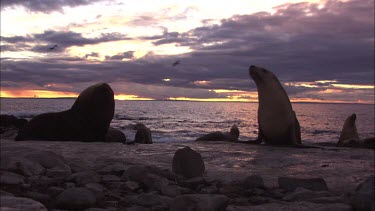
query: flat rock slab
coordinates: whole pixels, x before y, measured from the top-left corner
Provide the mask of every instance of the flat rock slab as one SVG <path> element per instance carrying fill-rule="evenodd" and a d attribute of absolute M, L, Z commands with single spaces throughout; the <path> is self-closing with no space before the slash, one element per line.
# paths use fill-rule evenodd
<path fill-rule="evenodd" d="M 18 142 L 8 139 L 1 139 L 1 154 L 8 153 L 14 154 L 32 150 L 47 150 L 63 156 L 68 162 L 83 166 L 87 166 L 94 170 L 96 166 L 118 162 L 128 164 L 140 164 L 155 165 L 161 168 L 171 169 L 173 156 L 176 150 L 188 146 L 201 154 L 206 166 L 205 174 L 209 177 L 226 181 L 239 180 L 251 175 L 260 175 L 264 180 L 265 185 L 277 187 L 278 177 L 315 178 L 324 178 L 330 191 L 341 193 L 354 191 L 358 184 L 373 175 L 374 157 L 374 151 L 370 149 L 324 147 L 324 149 L 307 149 L 245 144 L 224 142 L 191 142 L 157 143 L 146 145 L 139 144 L 131 145 L 126 145 L 119 143 L 54 142 L 40 141 L 28 141 Z"/>

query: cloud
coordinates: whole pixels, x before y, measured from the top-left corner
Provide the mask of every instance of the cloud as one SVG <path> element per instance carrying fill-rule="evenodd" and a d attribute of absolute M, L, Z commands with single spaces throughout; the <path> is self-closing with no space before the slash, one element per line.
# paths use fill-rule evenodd
<path fill-rule="evenodd" d="M 170 32 L 165 27 L 162 35 L 143 37 L 138 39 L 152 41 L 155 46 L 171 44 L 190 47 L 193 52 L 179 55 L 158 55 L 154 51 L 141 58 L 134 58 L 134 51 L 122 52 L 112 56 L 107 56 L 105 61 L 92 63 L 85 61 L 81 58 L 63 57 L 32 60 L 3 60 L 1 68 L 2 79 L 16 83 L 29 82 L 42 86 L 49 83 L 62 84 L 86 84 L 102 81 L 114 84 L 137 84 L 137 89 L 128 86 L 129 90 L 148 97 L 157 96 L 161 98 L 169 92 L 173 93 L 173 96 L 180 97 L 192 92 L 194 96 L 215 96 L 207 90 L 214 89 L 232 89 L 250 91 L 255 91 L 256 87 L 248 75 L 248 69 L 251 64 L 259 65 L 274 72 L 282 83 L 293 82 L 313 82 L 321 80 L 334 80 L 338 83 L 355 84 L 374 84 L 374 22 L 373 17 L 374 5 L 371 0 L 356 0 L 343 2 L 330 0 L 323 7 L 309 3 L 289 4 L 276 8 L 275 13 L 262 12 L 248 15 L 238 15 L 222 20 L 219 24 L 202 26 L 186 32 Z M 21 37 L 2 37 L 5 49 L 16 50 L 11 48 L 12 45 L 42 42 L 46 44 L 58 44 L 63 49 L 69 46 L 79 46 L 126 39 L 132 39 L 120 34 L 108 34 L 95 38 L 85 38 L 79 33 L 73 32 L 45 31 L 47 32 Z M 284 86 L 291 96 L 310 96 L 317 97 L 329 88 L 317 83 L 315 88 L 307 87 Z M 359 90 L 353 91 L 352 96 L 356 93 L 362 94 L 364 99 L 369 99 L 374 96 L 368 91 Z M 337 97 L 341 99 L 345 94 L 337 92 L 328 94 L 333 98 Z M 177 59 L 182 62 L 175 68 L 171 65 Z M 195 81 L 209 81 L 204 87 Z M 171 81 L 163 81 L 166 77 Z"/>
<path fill-rule="evenodd" d="M 130 59 L 134 58 L 134 55 L 133 55 L 135 51 L 128 51 L 126 52 L 120 53 L 113 56 L 106 56 L 105 59 L 108 60 L 115 60 Z"/>
<path fill-rule="evenodd" d="M 59 32 L 59 31 L 48 30 L 38 34 L 34 34 L 23 36 L 1 37 L 1 41 L 11 44 L 15 44 L 36 43 L 36 45 L 32 46 L 29 50 L 36 52 L 49 52 L 50 50 L 49 48 L 56 44 L 58 45 L 58 48 L 54 49 L 54 51 L 62 52 L 67 48 L 73 46 L 77 46 L 92 45 L 107 42 L 124 40 L 128 40 L 132 39 L 125 35 L 118 33 L 102 33 L 99 37 L 93 38 L 89 38 L 83 37 L 82 33 L 78 33 L 70 31 Z M 38 44 L 40 43 L 48 43 L 46 44 Z"/>
<path fill-rule="evenodd" d="M 91 4 L 95 2 L 101 1 L 103 0 L 49 0 L 1 0 L 1 9 L 6 9 L 4 8 L 12 7 L 21 6 L 32 12 L 37 12 L 50 13 L 54 11 L 63 12 L 63 7 L 73 7 L 87 5 Z"/>

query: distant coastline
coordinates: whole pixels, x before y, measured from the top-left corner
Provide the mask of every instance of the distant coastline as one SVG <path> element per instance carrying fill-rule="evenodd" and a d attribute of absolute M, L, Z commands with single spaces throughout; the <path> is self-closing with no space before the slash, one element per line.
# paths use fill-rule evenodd
<path fill-rule="evenodd" d="M 133 99 L 129 100 L 117 100 L 116 98 L 116 101 L 152 101 L 179 102 L 201 102 L 208 103 L 206 102 L 215 103 L 259 103 L 257 102 L 253 102 L 235 101 L 209 101 L 189 100 L 160 100 L 162 99 L 156 100 L 137 100 Z M 351 104 L 368 105 L 375 105 L 375 103 L 371 103 L 351 102 L 297 102 L 299 101 L 295 102 L 292 101 L 292 104 L 346 104 L 353 105 Z M 19 98 L 7 97 L 0 97 L 0 101 L 2 99 L 39 99 L 43 100 L 48 99 L 56 99 L 60 100 L 71 99 L 76 99 L 76 97 L 67 97 L 47 98 L 43 98 L 23 97 Z"/>

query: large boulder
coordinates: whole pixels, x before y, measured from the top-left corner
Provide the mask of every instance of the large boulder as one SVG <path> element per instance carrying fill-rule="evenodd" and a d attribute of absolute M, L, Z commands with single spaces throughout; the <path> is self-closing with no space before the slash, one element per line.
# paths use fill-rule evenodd
<path fill-rule="evenodd" d="M 107 133 L 109 125 L 113 117 L 115 104 L 113 91 L 109 85 L 105 83 L 100 83 L 89 87 L 80 94 L 71 108 L 71 109 L 65 111 L 54 113 L 47 113 L 41 114 L 35 117 L 24 127 L 20 131 L 15 139 L 19 141 L 33 139 L 59 141 L 105 141 L 105 137 Z"/>
<path fill-rule="evenodd" d="M 193 150 L 189 147 L 185 147 L 181 149 L 178 149 L 175 153 L 173 158 L 172 169 L 173 172 L 178 175 L 181 175 L 187 178 L 199 177 L 202 176 L 205 170 L 205 165 L 203 161 L 202 156 L 197 152 Z"/>

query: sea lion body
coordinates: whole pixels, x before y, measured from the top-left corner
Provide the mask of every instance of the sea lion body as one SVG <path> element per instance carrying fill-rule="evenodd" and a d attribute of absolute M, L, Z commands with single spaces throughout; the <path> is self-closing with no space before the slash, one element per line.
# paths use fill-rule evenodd
<path fill-rule="evenodd" d="M 359 141 L 360 141 L 356 125 L 356 114 L 351 114 L 345 121 L 343 127 L 340 134 L 339 140 L 337 144 L 337 146 L 354 146 L 359 145 Z"/>
<path fill-rule="evenodd" d="M 73 105 L 72 108 L 65 111 L 52 113 L 46 113 L 38 115 L 31 119 L 29 123 L 22 128 L 15 139 L 19 141 L 34 139 L 56 141 L 104 141 L 110 123 L 114 114 L 114 95 L 113 91 L 108 84 L 101 83 L 89 87 L 81 93 Z"/>
<path fill-rule="evenodd" d="M 257 85 L 259 105 L 258 110 L 258 124 L 259 128 L 258 133 L 257 143 L 261 143 L 263 141 L 268 144 L 279 145 L 296 145 L 301 144 L 301 139 L 300 126 L 298 120 L 290 102 L 288 95 L 277 78 L 272 72 L 260 67 L 251 66 L 249 70 L 250 75 Z"/>

